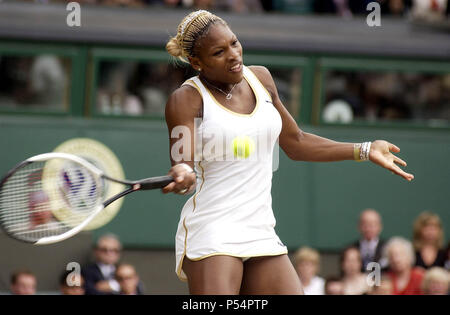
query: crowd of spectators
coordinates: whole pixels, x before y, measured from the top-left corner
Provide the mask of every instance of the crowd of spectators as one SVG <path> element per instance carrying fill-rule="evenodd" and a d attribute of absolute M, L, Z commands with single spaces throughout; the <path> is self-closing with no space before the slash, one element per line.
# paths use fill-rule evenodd
<path fill-rule="evenodd" d="M 369 122 L 380 121 L 426 121 L 435 123 L 450 120 L 450 74 L 436 75 L 422 73 L 391 71 L 378 72 L 362 71 L 329 71 L 326 76 L 326 84 L 325 107 L 323 113 L 323 119 L 327 122 L 339 122 L 335 116 L 329 114 L 339 104 L 346 107 L 351 114 L 351 118 L 347 121 L 339 121 L 344 123 L 353 120 L 364 120 Z"/>
<path fill-rule="evenodd" d="M 413 226 L 412 241 L 403 237 L 395 236 L 386 241 L 381 238 L 382 226 L 382 220 L 380 215 L 375 209 L 366 209 L 360 215 L 358 228 L 360 233 L 359 240 L 347 247 L 341 252 L 339 264 L 340 274 L 323 278 L 319 276 L 320 255 L 317 250 L 307 247 L 302 247 L 294 254 L 294 265 L 304 286 L 305 294 L 316 295 L 445 295 L 450 294 L 450 243 L 444 248 L 444 233 L 440 216 L 430 212 L 423 212 L 416 219 Z"/>
<path fill-rule="evenodd" d="M 94 261 L 81 267 L 81 273 L 74 270 L 70 271 L 62 270 L 59 280 L 59 293 L 63 295 L 140 295 L 144 294 L 144 286 L 140 279 L 136 268 L 131 264 L 121 260 L 122 245 L 118 237 L 113 234 L 105 234 L 98 239 L 93 250 Z M 16 270 L 11 274 L 10 283 L 10 293 L 16 295 L 33 295 L 37 293 L 37 277 L 31 270 Z"/>
<path fill-rule="evenodd" d="M 133 7 L 137 8 L 148 7 L 182 8 L 197 9 L 204 9 L 216 11 L 227 11 L 240 14 L 245 13 L 283 12 L 290 13 L 335 14 L 346 18 L 356 15 L 367 14 L 368 10 L 368 4 L 375 2 L 379 4 L 382 14 L 400 16 L 410 14 L 423 18 L 439 19 L 446 15 L 448 16 L 449 9 L 447 4 L 448 0 L 77 0 L 79 4 L 110 6 L 111 7 Z M 67 2 L 62 0 L 27 0 L 40 3 L 56 3 Z"/>
<path fill-rule="evenodd" d="M 319 251 L 310 247 L 304 246 L 298 249 L 293 256 L 293 263 L 307 295 L 450 295 L 450 244 L 444 247 L 444 233 L 440 216 L 430 212 L 423 212 L 416 219 L 413 225 L 412 241 L 396 235 L 385 241 L 381 236 L 383 227 L 381 215 L 375 209 L 366 209 L 360 213 L 358 227 L 360 235 L 358 240 L 342 250 L 339 259 L 338 273 L 325 276 L 321 276 L 321 260 Z M 144 286 L 135 267 L 121 259 L 122 246 L 118 237 L 112 234 L 105 234 L 98 239 L 93 250 L 94 261 L 81 267 L 81 273 L 70 271 L 62 271 L 59 281 L 59 292 L 65 295 L 145 295 Z M 17 295 L 36 294 L 37 288 L 37 276 L 28 270 L 16 270 L 11 275 L 10 292 Z"/>

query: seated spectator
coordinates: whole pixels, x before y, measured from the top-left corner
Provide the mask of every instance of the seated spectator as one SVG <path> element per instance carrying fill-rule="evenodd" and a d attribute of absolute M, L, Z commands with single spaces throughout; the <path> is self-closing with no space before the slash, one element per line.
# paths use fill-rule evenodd
<path fill-rule="evenodd" d="M 354 247 L 349 247 L 342 252 L 341 259 L 341 266 L 343 289 L 343 293 L 346 295 L 361 295 L 367 293 L 369 289 L 366 279 L 366 275 L 361 272 L 361 268 L 362 262 L 360 254 L 358 249 Z"/>
<path fill-rule="evenodd" d="M 60 291 L 62 295 L 84 295 L 85 293 L 85 288 L 84 281 L 83 277 L 79 274 L 74 273 L 71 271 L 64 271 L 60 278 Z"/>
<path fill-rule="evenodd" d="M 446 16 L 446 10 L 448 10 L 449 5 L 447 0 L 412 0 L 413 3 L 411 15 L 413 19 L 422 20 L 432 22 L 441 21 L 445 20 Z"/>
<path fill-rule="evenodd" d="M 133 265 L 124 263 L 118 265 L 115 273 L 115 277 L 118 282 L 120 286 L 120 295 L 139 295 L 143 294 L 142 289 L 140 283 L 139 277 Z"/>
<path fill-rule="evenodd" d="M 319 270 L 320 262 L 320 257 L 319 252 L 315 250 L 307 247 L 301 247 L 296 253 L 294 258 L 294 262 L 296 270 L 302 283 L 305 295 L 324 295 L 324 286 L 325 282 L 323 278 L 316 276 Z"/>
<path fill-rule="evenodd" d="M 422 294 L 421 285 L 424 275 L 424 270 L 418 267 L 414 267 L 415 257 L 413 246 L 410 241 L 400 237 L 393 237 L 388 243 L 385 248 L 385 254 L 388 259 L 389 265 L 389 269 L 386 275 L 392 280 L 393 294 L 396 295 L 417 295 Z"/>
<path fill-rule="evenodd" d="M 341 280 L 339 278 L 335 277 L 330 277 L 326 279 L 325 284 L 325 295 L 343 295 L 343 284 Z"/>
<path fill-rule="evenodd" d="M 380 239 L 380 234 L 382 230 L 382 220 L 380 215 L 375 209 L 367 209 L 360 213 L 358 228 L 361 236 L 360 240 L 354 243 L 353 246 L 359 249 L 360 254 L 362 258 L 361 272 L 365 272 L 368 264 L 371 262 L 376 262 L 380 264 L 381 268 L 385 268 L 387 264 L 386 262 L 382 260 L 382 250 L 385 243 L 384 239 Z"/>
<path fill-rule="evenodd" d="M 11 293 L 15 295 L 32 295 L 36 294 L 37 280 L 35 275 L 31 271 L 27 270 L 19 270 L 14 272 L 11 276 L 10 287 Z"/>
<path fill-rule="evenodd" d="M 438 215 L 428 212 L 422 212 L 417 218 L 414 223 L 413 242 L 416 260 L 415 265 L 427 269 L 431 267 L 444 267 L 446 259 L 446 252 L 442 247 L 444 238 L 442 224 Z"/>
<path fill-rule="evenodd" d="M 117 264 L 120 258 L 121 248 L 121 244 L 118 238 L 112 234 L 108 234 L 99 238 L 99 239 L 94 250 L 95 259 L 96 261 L 92 264 L 82 267 L 82 275 L 85 281 L 85 286 L 86 294 L 89 295 L 117 294 L 120 289 L 118 282 L 114 279 Z"/>
<path fill-rule="evenodd" d="M 425 295 L 449 295 L 449 289 L 450 275 L 448 271 L 442 268 L 438 267 L 433 267 L 426 271 L 423 281 L 422 286 L 422 290 Z"/>
<path fill-rule="evenodd" d="M 380 281 L 379 285 L 376 285 L 372 286 L 372 287 L 368 294 L 371 295 L 392 295 L 393 291 L 392 284 L 392 282 L 389 277 L 385 276 L 382 276 L 380 280 Z"/>

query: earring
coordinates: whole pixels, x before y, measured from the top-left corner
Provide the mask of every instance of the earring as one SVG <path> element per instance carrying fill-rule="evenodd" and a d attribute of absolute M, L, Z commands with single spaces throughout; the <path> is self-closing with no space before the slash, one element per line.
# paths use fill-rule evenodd
<path fill-rule="evenodd" d="M 197 71 L 200 72 L 201 72 L 201 68 L 198 68 Z"/>

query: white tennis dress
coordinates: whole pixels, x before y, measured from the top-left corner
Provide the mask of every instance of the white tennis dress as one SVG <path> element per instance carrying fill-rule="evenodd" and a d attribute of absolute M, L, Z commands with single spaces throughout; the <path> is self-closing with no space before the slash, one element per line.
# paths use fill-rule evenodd
<path fill-rule="evenodd" d="M 185 204 L 181 213 L 176 236 L 176 273 L 181 280 L 186 280 L 186 276 L 182 269 L 183 258 L 186 256 L 193 261 L 216 255 L 226 255 L 245 258 L 286 254 L 287 250 L 275 232 L 274 228 L 276 221 L 273 215 L 271 193 L 273 150 L 281 130 L 282 123 L 280 115 L 272 103 L 271 96 L 250 69 L 244 66 L 243 71 L 244 77 L 251 87 L 256 99 L 255 110 L 249 114 L 240 114 L 232 111 L 221 105 L 197 76 L 188 80 L 183 84 L 188 84 L 196 88 L 203 98 L 203 119 L 197 122 L 197 127 L 195 131 L 196 154 L 195 169 L 197 176 L 196 192 Z M 236 157 L 233 142 L 237 139 L 247 139 L 247 155 L 241 154 Z"/>

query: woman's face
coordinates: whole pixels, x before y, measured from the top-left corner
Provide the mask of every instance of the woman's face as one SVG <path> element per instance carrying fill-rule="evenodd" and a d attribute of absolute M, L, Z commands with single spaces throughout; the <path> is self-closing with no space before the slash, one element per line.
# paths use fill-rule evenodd
<path fill-rule="evenodd" d="M 352 275 L 360 273 L 360 272 L 362 265 L 360 255 L 358 250 L 356 249 L 350 249 L 346 251 L 342 264 L 342 269 L 345 275 Z"/>
<path fill-rule="evenodd" d="M 318 268 L 317 264 L 311 261 L 302 261 L 297 264 L 296 268 L 297 272 L 302 280 L 305 281 L 310 281 L 317 274 L 317 270 Z"/>
<path fill-rule="evenodd" d="M 202 74 L 208 79 L 215 82 L 226 84 L 232 84 L 239 83 L 243 78 L 243 70 L 242 47 L 235 34 L 230 30 L 228 26 L 219 23 L 211 26 L 207 35 L 199 39 L 195 46 L 196 57 L 189 58 L 193 67 L 202 69 Z"/>
<path fill-rule="evenodd" d="M 438 224 L 434 223 L 428 223 L 423 227 L 421 231 L 422 240 L 432 242 L 437 240 L 439 236 L 440 229 Z"/>
<path fill-rule="evenodd" d="M 390 267 L 393 272 L 401 272 L 401 271 L 410 269 L 411 265 L 412 264 L 410 255 L 408 254 L 408 250 L 403 246 L 399 244 L 394 244 L 396 245 L 392 245 L 388 253 L 388 258 Z"/>

